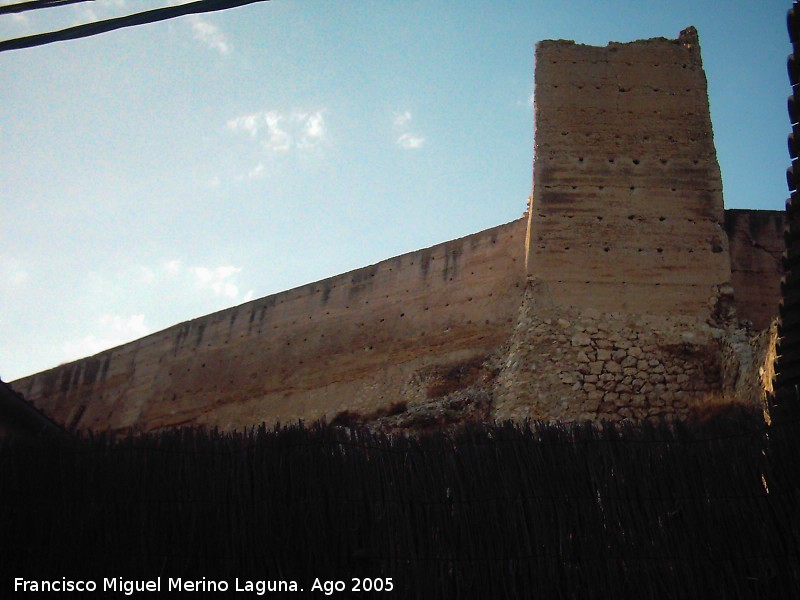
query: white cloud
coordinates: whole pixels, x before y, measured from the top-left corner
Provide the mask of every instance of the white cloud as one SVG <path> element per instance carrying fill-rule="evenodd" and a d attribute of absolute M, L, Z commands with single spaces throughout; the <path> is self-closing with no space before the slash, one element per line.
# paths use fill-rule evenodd
<path fill-rule="evenodd" d="M 136 338 L 144 336 L 150 333 L 150 329 L 145 323 L 145 316 L 142 314 L 136 314 L 125 317 L 116 315 L 104 314 L 99 319 L 100 325 L 107 331 L 112 334 L 119 336 Z"/>
<path fill-rule="evenodd" d="M 240 181 L 261 179 L 269 173 L 270 163 L 263 158 L 272 158 L 283 155 L 297 155 L 304 159 L 313 156 L 329 143 L 329 138 L 324 109 L 311 112 L 296 110 L 289 111 L 265 110 L 239 116 L 227 121 L 226 126 L 228 130 L 236 134 L 243 134 L 253 140 L 258 161 L 255 166 L 243 171 L 236 179 Z"/>
<path fill-rule="evenodd" d="M 425 141 L 425 137 L 417 133 L 409 131 L 412 118 L 412 114 L 407 110 L 400 113 L 395 113 L 393 124 L 393 129 L 396 136 L 396 143 L 405 150 L 412 150 L 421 148 Z"/>
<path fill-rule="evenodd" d="M 404 111 L 406 112 L 396 114 L 394 120 L 394 128 L 403 128 L 411 121 L 412 117 L 411 113 L 408 111 Z"/>
<path fill-rule="evenodd" d="M 296 110 L 287 113 L 274 110 L 270 110 L 239 116 L 227 122 L 227 128 L 235 133 L 245 133 L 258 140 L 263 148 L 272 153 L 282 153 L 297 149 L 305 149 L 314 148 L 326 143 L 328 138 L 323 109 L 310 113 Z"/>
<path fill-rule="evenodd" d="M 293 142 L 291 135 L 284 129 L 284 124 L 285 118 L 277 112 L 272 111 L 264 114 L 264 121 L 267 128 L 267 138 L 262 141 L 262 146 L 266 149 L 275 152 L 285 152 L 291 149 Z"/>
<path fill-rule="evenodd" d="M 78 340 L 65 342 L 61 350 L 61 361 L 66 362 L 93 355 L 105 350 L 148 335 L 151 331 L 149 327 L 145 322 L 145 316 L 141 314 L 123 316 L 108 314 L 102 314 L 95 321 L 92 328 L 95 332 Z"/>
<path fill-rule="evenodd" d="M 251 137 L 256 137 L 262 126 L 262 122 L 267 113 L 253 113 L 255 114 L 245 115 L 232 119 L 227 122 L 227 127 L 234 132 L 244 132 L 249 133 Z"/>
<path fill-rule="evenodd" d="M 304 118 L 305 122 L 303 129 L 303 135 L 301 138 L 300 144 L 304 146 L 315 143 L 322 140 L 326 137 L 326 131 L 324 119 L 321 111 L 316 112 Z"/>
<path fill-rule="evenodd" d="M 224 33 L 215 25 L 197 15 L 192 15 L 189 19 L 195 39 L 196 39 L 211 49 L 225 55 L 231 53 L 231 47 Z"/>
<path fill-rule="evenodd" d="M 90 273 L 79 294 L 79 302 L 72 310 L 65 308 L 79 328 L 71 333 L 75 337 L 62 338 L 52 345 L 54 361 L 65 362 L 85 357 L 148 335 L 189 315 L 201 315 L 252 300 L 256 294 L 242 277 L 243 268 L 224 262 L 204 266 L 175 259 L 134 266 L 115 273 Z M 23 282 L 29 277 L 20 264 L 0 255 L 0 276 L 9 275 L 8 280 Z M 12 296 L 1 287 L 0 295 Z M 9 282 L 0 280 L 0 286 L 8 286 Z"/>
<path fill-rule="evenodd" d="M 408 150 L 421 148 L 424 143 L 425 139 L 424 137 L 418 136 L 408 133 L 404 133 L 398 137 L 397 144 L 404 149 Z"/>
<path fill-rule="evenodd" d="M 215 295 L 225 297 L 231 299 L 236 299 L 239 293 L 239 289 L 237 285 L 233 280 L 234 276 L 243 270 L 239 267 L 229 265 L 211 269 L 204 267 L 195 267 L 193 270 L 197 284 L 200 289 L 210 289 Z"/>
<path fill-rule="evenodd" d="M 182 267 L 181 260 L 174 259 L 167 262 L 163 264 L 163 270 L 169 274 L 173 275 L 178 273 Z"/>
<path fill-rule="evenodd" d="M 231 265 L 224 265 L 212 268 L 203 266 L 185 267 L 179 259 L 174 259 L 162 264 L 161 271 L 171 278 L 179 277 L 183 278 L 188 277 L 190 282 L 194 283 L 196 288 L 212 292 L 214 296 L 219 296 L 233 300 L 239 300 L 239 284 L 237 280 L 238 275 L 244 269 Z M 155 279 L 155 270 L 142 267 L 143 272 L 153 273 Z M 243 302 L 253 298 L 247 295 L 255 293 L 250 290 L 245 296 Z M 176 283 L 169 283 L 170 287 L 174 287 Z"/>
<path fill-rule="evenodd" d="M 249 179 L 257 179 L 263 177 L 265 172 L 265 166 L 261 161 L 258 165 L 248 172 L 247 177 Z"/>

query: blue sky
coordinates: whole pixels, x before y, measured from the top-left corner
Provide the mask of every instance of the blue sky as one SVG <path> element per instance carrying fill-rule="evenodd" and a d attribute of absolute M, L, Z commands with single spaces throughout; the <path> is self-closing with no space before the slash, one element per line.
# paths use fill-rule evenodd
<path fill-rule="evenodd" d="M 784 22 L 789 0 L 693 1 L 576 0 L 379 2 L 275 0 L 225 11 L 122 30 L 90 38 L 0 54 L 0 367 L 0 376 L 7 381 L 75 359 L 207 313 L 513 220 L 523 213 L 532 183 L 534 45 L 540 39 L 569 39 L 595 45 L 661 36 L 673 38 L 689 24 L 698 27 L 708 82 L 715 138 L 728 208 L 782 209 L 787 194 L 785 186 L 788 82 L 785 65 L 790 48 Z M 154 0 L 100 0 L 18 16 L 0 16 L 0 40 L 168 4 Z"/>

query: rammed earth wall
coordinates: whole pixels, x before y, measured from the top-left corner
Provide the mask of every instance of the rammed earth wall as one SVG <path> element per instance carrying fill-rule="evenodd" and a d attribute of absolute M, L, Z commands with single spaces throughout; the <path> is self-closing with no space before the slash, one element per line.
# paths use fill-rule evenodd
<path fill-rule="evenodd" d="M 367 414 L 383 410 L 402 401 L 414 401 L 421 392 L 409 384 L 418 372 L 426 373 L 432 365 L 456 365 L 484 358 L 504 343 L 513 329 L 524 289 L 524 256 L 525 220 L 520 220 L 281 293 L 171 327 L 132 343 L 13 382 L 15 388 L 58 421 L 72 427 L 91 429 L 117 429 L 132 427 L 148 430 L 183 424 L 208 424 L 230 429 L 265 422 L 329 419 L 346 410 Z"/>
<path fill-rule="evenodd" d="M 527 218 L 183 323 L 134 342 L 15 382 L 14 387 L 58 422 L 77 429 L 154 429 L 185 424 L 205 424 L 230 429 L 257 424 L 326 418 L 346 422 L 383 417 L 391 427 L 431 427 L 468 418 L 598 419 L 686 417 L 701 407 L 728 400 L 759 402 L 775 337 L 753 335 L 740 318 L 765 328 L 775 314 L 779 294 L 782 212 L 723 211 L 722 184 L 713 141 L 706 86 L 696 30 L 688 28 L 676 40 L 656 39 L 593 48 L 568 41 L 541 41 L 536 56 L 534 187 Z"/>
<path fill-rule="evenodd" d="M 735 291 L 736 306 L 739 318 L 751 321 L 756 329 L 765 329 L 777 314 L 777 307 L 780 296 L 780 281 L 783 274 L 781 260 L 785 247 L 783 236 L 785 221 L 785 211 L 759 211 L 733 209 L 725 211 L 725 228 L 729 239 L 732 275 L 731 282 Z"/>
<path fill-rule="evenodd" d="M 708 302 L 717 287 L 730 282 L 730 264 L 723 222 L 722 185 L 712 135 L 706 85 L 696 32 L 690 27 L 677 40 L 655 39 L 596 48 L 567 41 L 541 41 L 536 47 L 534 184 L 528 256 L 528 274 L 547 283 L 554 299 L 564 305 L 595 308 L 602 311 L 674 315 L 702 315 L 708 313 Z"/>

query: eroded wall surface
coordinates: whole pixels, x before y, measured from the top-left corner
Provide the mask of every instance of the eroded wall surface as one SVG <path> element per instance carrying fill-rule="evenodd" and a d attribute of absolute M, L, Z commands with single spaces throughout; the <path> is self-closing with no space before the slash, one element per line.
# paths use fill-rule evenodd
<path fill-rule="evenodd" d="M 751 321 L 756 329 L 765 329 L 776 316 L 780 299 L 780 283 L 783 273 L 781 260 L 785 247 L 783 236 L 785 221 L 785 211 L 771 211 L 730 209 L 725 211 L 725 228 L 729 239 L 732 276 L 736 308 L 739 317 Z"/>
<path fill-rule="evenodd" d="M 595 48 L 566 41 L 541 41 L 537 46 L 535 78 L 535 134 L 534 187 L 528 255 L 528 273 L 547 283 L 554 298 L 562 304 L 606 311 L 679 315 L 707 314 L 709 301 L 730 278 L 729 256 L 723 224 L 722 184 L 713 141 L 706 84 L 696 32 L 690 27 L 677 40 L 655 39 Z"/>
<path fill-rule="evenodd" d="M 415 375 L 440 364 L 445 368 L 482 360 L 510 337 L 524 290 L 524 244 L 526 221 L 522 219 L 514 222 L 203 317 L 169 328 L 126 345 L 13 382 L 15 388 L 57 421 L 75 429 L 152 429 L 183 424 L 207 424 L 229 429 L 255 424 L 331 418 L 343 410 L 372 413 L 425 393 L 424 387 L 415 385 Z"/>

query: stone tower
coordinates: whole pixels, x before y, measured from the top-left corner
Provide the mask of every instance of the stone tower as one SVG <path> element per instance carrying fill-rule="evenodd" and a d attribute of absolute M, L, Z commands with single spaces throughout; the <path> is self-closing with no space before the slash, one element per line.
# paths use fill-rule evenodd
<path fill-rule="evenodd" d="M 621 312 L 700 316 L 708 313 L 709 303 L 730 280 L 730 263 L 725 232 L 721 177 L 713 141 L 706 84 L 696 30 L 690 26 L 675 40 L 661 38 L 596 47 L 580 45 L 570 41 L 541 41 L 537 46 L 535 77 L 535 138 L 534 185 L 527 254 L 527 272 L 547 285 L 557 303 Z"/>

